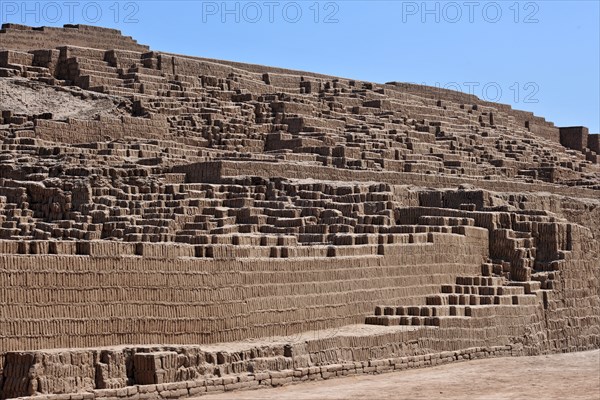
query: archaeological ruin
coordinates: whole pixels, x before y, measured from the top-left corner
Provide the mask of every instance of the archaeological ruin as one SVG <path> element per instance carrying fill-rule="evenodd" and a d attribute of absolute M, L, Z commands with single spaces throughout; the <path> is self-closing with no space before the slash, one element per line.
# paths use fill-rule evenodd
<path fill-rule="evenodd" d="M 543 118 L 459 92 L 396 82 L 377 84 L 311 73 L 154 51 L 115 30 L 81 25 L 56 28 L 3 24 L 0 39 L 0 399 L 35 396 L 39 400 L 152 399 L 196 397 L 210 392 L 269 387 L 348 375 L 380 373 L 481 358 L 580 351 L 600 348 L 600 139 L 584 127 L 558 127 Z"/>

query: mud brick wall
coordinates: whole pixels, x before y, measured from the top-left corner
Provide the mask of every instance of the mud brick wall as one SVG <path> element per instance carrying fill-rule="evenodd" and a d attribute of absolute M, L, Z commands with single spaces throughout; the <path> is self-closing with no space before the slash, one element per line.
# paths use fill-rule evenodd
<path fill-rule="evenodd" d="M 600 134 L 590 134 L 588 137 L 588 148 L 598 154 L 600 154 Z"/>
<path fill-rule="evenodd" d="M 28 375 L 22 370 L 7 376 L 6 387 L 10 392 L 10 397 L 36 395 L 51 400 L 85 398 L 181 398 L 198 396 L 212 392 L 284 385 L 288 383 L 355 375 L 381 373 L 444 364 L 458 361 L 491 357 L 522 355 L 525 347 L 520 343 L 504 345 L 471 347 L 453 351 L 438 351 L 423 347 L 414 330 L 391 334 L 368 337 L 337 337 L 263 346 L 246 346 L 242 349 L 231 352 L 195 347 L 182 347 L 130 348 L 106 350 L 122 354 L 121 366 L 128 362 L 128 383 L 110 388 L 102 387 L 90 387 L 88 379 L 74 380 L 85 358 L 97 359 L 98 351 L 90 350 L 10 354 L 15 366 L 31 366 L 27 358 L 37 357 L 32 369 L 44 368 L 40 363 L 59 358 L 64 362 L 54 365 L 54 370 L 45 372 L 59 372 L 59 368 L 72 367 L 63 377 L 64 381 L 48 379 L 35 373 Z M 146 375 L 146 371 L 161 371 L 157 374 Z M 155 382 L 159 376 L 164 382 Z"/>
<path fill-rule="evenodd" d="M 585 127 L 567 127 L 563 128 L 560 128 L 560 141 L 562 145 L 568 148 L 581 151 L 584 151 L 588 146 L 587 142 L 589 133 L 588 129 Z"/>
<path fill-rule="evenodd" d="M 57 48 L 59 51 L 59 56 L 61 61 L 65 61 L 70 58 L 74 57 L 78 57 L 84 59 L 99 61 L 103 61 L 105 58 L 106 51 L 98 48 L 92 48 L 82 47 L 74 45 L 70 45 L 68 46 L 61 46 Z"/>
<path fill-rule="evenodd" d="M 0 33 L 0 43 L 10 43 L 10 48 L 17 50 L 44 49 L 55 48 L 67 44 L 76 46 L 101 49 L 102 48 L 111 48 L 135 51 L 148 51 L 148 46 L 138 44 L 132 37 L 123 36 L 119 30 L 85 25 L 66 25 L 62 28 L 45 27 L 37 28 L 15 24 L 3 24 Z"/>
<path fill-rule="evenodd" d="M 394 89 L 399 89 L 405 92 L 418 94 L 420 96 L 436 99 L 441 99 L 454 102 L 468 104 L 474 104 L 482 102 L 476 96 L 469 94 L 446 89 L 439 87 L 435 87 L 399 82 L 391 82 L 386 85 Z"/>
<path fill-rule="evenodd" d="M 135 354 L 133 360 L 135 372 L 134 378 L 136 383 L 143 384 L 165 383 L 174 382 L 176 378 L 175 376 L 178 365 L 178 354 L 175 352 L 155 352 L 153 353 L 139 353 Z"/>
<path fill-rule="evenodd" d="M 234 64 L 226 63 L 218 63 L 210 60 L 198 58 L 180 56 L 165 53 L 157 55 L 159 68 L 163 73 L 175 76 L 201 77 L 210 78 L 205 83 L 212 83 L 207 86 L 219 86 L 223 83 L 224 79 L 218 79 L 215 77 L 231 77 L 235 78 L 226 85 L 226 90 L 245 90 L 250 92 L 254 95 L 264 94 L 273 92 L 273 86 L 266 84 L 262 73 L 257 73 L 244 69 L 237 68 Z M 292 87 L 285 86 L 289 89 L 299 94 L 300 91 L 300 84 L 294 85 L 287 81 Z M 273 82 L 281 84 L 286 83 L 279 81 Z"/>
<path fill-rule="evenodd" d="M 388 245 L 385 256 L 341 257 L 320 259 L 316 264 L 313 259 L 211 260 L 183 258 L 171 259 L 129 256 L 116 257 L 62 256 L 4 256 L 0 264 L 0 309 L 4 318 L 0 321 L 0 347 L 5 350 L 98 346 L 134 343 L 146 344 L 160 342 L 188 344 L 218 342 L 286 334 L 363 322 L 366 314 L 380 301 L 423 303 L 426 296 L 438 292 L 441 284 L 452 283 L 456 276 L 478 273 L 488 244 L 480 238 L 448 234 L 429 237 L 425 234 L 423 243 L 394 246 Z"/>
<path fill-rule="evenodd" d="M 14 353 L 8 353 L 5 361 L 6 367 L 5 376 L 9 378 L 4 383 L 2 394 L 7 398 L 36 393 L 69 393 L 81 390 L 90 390 L 96 388 L 96 369 L 92 352 L 82 350 L 80 351 L 67 351 L 59 353 L 36 353 L 32 352 Z M 14 377 L 20 377 L 23 379 L 10 379 Z"/>
<path fill-rule="evenodd" d="M 433 99 L 465 104 L 485 106 L 492 107 L 513 117 L 515 122 L 518 126 L 527 128 L 531 132 L 539 136 L 557 143 L 560 141 L 560 136 L 559 129 L 550 122 L 541 117 L 535 116 L 533 113 L 519 110 L 513 110 L 510 105 L 488 102 L 480 99 L 474 95 L 441 88 L 407 83 L 391 82 L 385 86 L 395 89 L 398 89 L 403 92 L 412 93 L 416 95 Z"/>
<path fill-rule="evenodd" d="M 202 57 L 185 56 L 186 59 L 199 62 L 214 64 L 221 64 L 222 66 L 226 66 L 234 68 L 237 70 L 241 70 L 250 72 L 262 77 L 263 73 L 274 74 L 299 75 L 316 79 L 334 79 L 337 77 L 306 71 L 299 71 L 276 67 L 230 61 L 213 59 Z M 164 52 L 166 53 L 163 53 L 167 57 L 184 57 L 181 55 Z"/>
<path fill-rule="evenodd" d="M 34 55 L 33 61 L 32 62 L 33 66 L 44 67 L 48 68 L 50 74 L 54 76 L 56 73 L 56 68 L 59 62 L 60 55 L 60 51 L 56 49 L 48 49 L 44 50 L 33 50 L 29 52 Z"/>
<path fill-rule="evenodd" d="M 9 50 L 5 51 L 0 51 L 0 67 L 8 67 L 12 65 L 32 65 L 33 60 L 35 55 L 27 53 Z"/>
<path fill-rule="evenodd" d="M 149 119 L 145 118 L 125 117 L 117 118 L 102 117 L 98 120 L 87 121 L 74 119 L 69 119 L 65 122 L 39 119 L 35 121 L 35 136 L 44 140 L 75 144 L 101 141 L 106 139 L 117 140 L 129 138 L 138 137 L 143 134 L 148 138 L 161 139 L 165 138 L 168 127 L 166 120 L 159 118 Z"/>
<path fill-rule="evenodd" d="M 583 188 L 571 187 L 565 187 L 537 182 L 532 184 L 499 180 L 479 180 L 462 177 L 427 175 L 415 173 L 402 173 L 371 171 L 355 171 L 322 166 L 306 165 L 280 162 L 276 163 L 272 162 L 250 161 L 246 162 L 224 161 L 213 161 L 206 163 L 196 163 L 174 166 L 172 172 L 179 173 L 186 173 L 186 182 L 200 182 L 221 183 L 223 178 L 241 176 L 285 177 L 291 179 L 301 179 L 310 178 L 328 181 L 362 181 L 385 182 L 395 185 L 415 185 L 427 187 L 446 188 L 453 188 L 466 183 L 475 185 L 481 189 L 511 192 L 538 192 L 546 191 L 559 194 L 569 195 L 576 194 L 592 198 L 598 197 L 596 191 Z"/>
<path fill-rule="evenodd" d="M 600 342 L 600 295 L 598 288 L 600 281 L 600 267 L 599 263 L 600 251 L 597 240 L 593 239 L 592 233 L 587 229 L 574 225 L 572 226 L 573 250 L 560 262 L 556 264 L 556 269 L 561 278 L 543 301 L 546 309 L 547 333 L 547 339 L 552 350 L 565 351 L 575 351 L 590 345 L 598 346 Z"/>

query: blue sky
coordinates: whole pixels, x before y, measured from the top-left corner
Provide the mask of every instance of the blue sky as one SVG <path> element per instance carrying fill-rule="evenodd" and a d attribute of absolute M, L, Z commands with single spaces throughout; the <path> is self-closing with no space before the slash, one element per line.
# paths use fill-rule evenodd
<path fill-rule="evenodd" d="M 304 70 L 375 82 L 403 81 L 463 90 L 488 100 L 511 104 L 515 108 L 531 111 L 561 126 L 586 125 L 595 133 L 600 132 L 600 1 L 407 1 L 289 1 L 285 0 L 233 1 L 71 1 L 29 2 L 0 0 L 0 20 L 4 22 L 57 26 L 67 23 L 84 23 L 116 28 L 157 50 Z"/>

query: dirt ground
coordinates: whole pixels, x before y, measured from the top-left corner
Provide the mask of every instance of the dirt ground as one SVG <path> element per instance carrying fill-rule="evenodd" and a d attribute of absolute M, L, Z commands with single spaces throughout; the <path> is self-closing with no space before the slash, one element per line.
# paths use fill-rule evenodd
<path fill-rule="evenodd" d="M 0 110 L 11 110 L 15 114 L 41 114 L 47 112 L 53 113 L 53 118 L 58 120 L 70 117 L 81 119 L 91 119 L 97 115 L 119 115 L 124 113 L 118 109 L 119 99 L 113 96 L 88 92 L 74 88 L 70 88 L 78 97 L 69 92 L 62 91 L 58 88 L 24 78 L 15 77 L 0 80 Z M 92 94 L 97 99 L 91 99 Z"/>
<path fill-rule="evenodd" d="M 343 399 L 485 399 L 496 400 L 519 399 L 543 399 L 547 400 L 570 399 L 600 400 L 600 350 L 586 352 L 530 357 L 518 357 L 483 359 L 428 368 L 376 375 L 338 378 L 331 380 L 292 385 L 279 388 L 239 392 L 232 392 L 200 397 L 205 400 L 229 399 L 233 400 L 252 399 L 276 400 Z"/>

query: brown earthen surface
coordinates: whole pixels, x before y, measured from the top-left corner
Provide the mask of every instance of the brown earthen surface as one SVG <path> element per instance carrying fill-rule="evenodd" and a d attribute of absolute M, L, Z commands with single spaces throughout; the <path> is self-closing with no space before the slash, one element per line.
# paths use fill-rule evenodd
<path fill-rule="evenodd" d="M 82 26 L 40 29 L 8 24 L 0 32 L 0 397 L 41 396 L 55 400 L 105 398 L 182 398 L 207 393 L 408 369 L 474 359 L 581 351 L 600 348 L 600 160 L 597 137 L 584 127 L 559 128 L 540 117 L 461 93 L 402 83 L 379 84 L 282 69 L 155 52 L 114 30 Z"/>
<path fill-rule="evenodd" d="M 487 360 L 477 360 L 463 363 L 402 372 L 398 373 L 355 377 L 296 385 L 260 391 L 217 394 L 203 397 L 201 399 L 222 400 L 344 400 L 374 398 L 381 399 L 411 400 L 415 399 L 438 400 L 460 399 L 519 400 L 543 398 L 549 400 L 577 399 L 582 400 L 597 400 L 600 395 L 600 350 L 586 352 Z"/>

